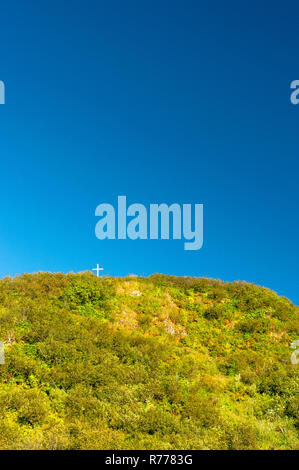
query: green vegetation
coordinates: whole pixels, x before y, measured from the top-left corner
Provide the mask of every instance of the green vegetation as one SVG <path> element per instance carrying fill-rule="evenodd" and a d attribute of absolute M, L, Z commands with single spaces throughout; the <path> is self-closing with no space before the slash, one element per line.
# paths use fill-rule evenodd
<path fill-rule="evenodd" d="M 289 301 L 264 288 L 243 282 L 228 283 L 202 278 L 181 278 L 156 274 L 147 278 L 97 278 L 90 273 L 62 274 L 39 273 L 0 280 L 0 338 L 5 344 L 5 364 L 0 366 L 0 449 L 299 449 L 299 366 L 290 362 L 290 342 L 299 338 L 299 309 Z"/>

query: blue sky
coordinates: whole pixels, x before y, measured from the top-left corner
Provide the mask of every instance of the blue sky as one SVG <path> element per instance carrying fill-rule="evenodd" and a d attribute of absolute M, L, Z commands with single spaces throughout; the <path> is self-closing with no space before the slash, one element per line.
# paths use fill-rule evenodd
<path fill-rule="evenodd" d="M 290 82 L 299 78 L 298 53 L 299 3 L 287 1 L 279 5 L 254 1 L 247 5 L 242 2 L 160 1 L 33 1 L 8 1 L 1 8 L 0 42 L 1 46 L 0 79 L 6 83 L 6 104 L 0 106 L 0 151 L 1 161 L 0 184 L 0 276 L 43 270 L 68 272 L 89 269 L 100 263 L 110 275 L 165 273 L 213 277 L 229 281 L 245 280 L 266 286 L 299 304 L 298 279 L 298 182 L 299 106 L 290 104 Z M 97 205 L 104 202 L 116 205 L 117 195 L 126 195 L 129 203 L 204 203 L 204 247 L 198 251 L 184 251 L 182 240 L 98 240 L 93 233 L 97 220 L 94 214 Z"/>

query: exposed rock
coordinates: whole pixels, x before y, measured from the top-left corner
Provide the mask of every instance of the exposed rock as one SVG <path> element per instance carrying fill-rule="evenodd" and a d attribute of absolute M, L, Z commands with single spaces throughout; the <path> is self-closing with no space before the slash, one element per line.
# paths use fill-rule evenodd
<path fill-rule="evenodd" d="M 138 297 L 142 296 L 142 293 L 138 290 L 133 290 L 132 292 L 131 290 L 130 296 L 134 296 Z"/>

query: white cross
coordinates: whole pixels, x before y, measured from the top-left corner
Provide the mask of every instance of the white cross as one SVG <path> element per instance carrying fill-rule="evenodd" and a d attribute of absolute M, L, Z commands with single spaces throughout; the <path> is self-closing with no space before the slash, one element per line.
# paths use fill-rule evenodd
<path fill-rule="evenodd" d="M 92 270 L 97 271 L 97 277 L 99 277 L 99 271 L 103 270 L 103 268 L 101 268 L 100 269 L 99 264 L 97 264 L 97 267 L 92 269 Z"/>

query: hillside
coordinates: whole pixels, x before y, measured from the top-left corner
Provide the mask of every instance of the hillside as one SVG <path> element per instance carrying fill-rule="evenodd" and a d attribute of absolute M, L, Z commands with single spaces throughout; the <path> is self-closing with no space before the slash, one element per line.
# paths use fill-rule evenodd
<path fill-rule="evenodd" d="M 264 288 L 242 282 L 228 283 L 202 278 L 181 278 L 154 274 L 148 278 L 97 278 L 90 273 L 74 274 L 59 274 L 39 273 L 0 280 L 0 340 L 5 343 L 5 364 L 0 366 L 0 449 L 299 449 L 299 366 L 290 362 L 290 342 L 299 338 L 299 309 L 289 301 Z"/>

